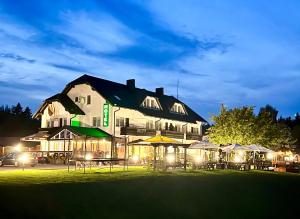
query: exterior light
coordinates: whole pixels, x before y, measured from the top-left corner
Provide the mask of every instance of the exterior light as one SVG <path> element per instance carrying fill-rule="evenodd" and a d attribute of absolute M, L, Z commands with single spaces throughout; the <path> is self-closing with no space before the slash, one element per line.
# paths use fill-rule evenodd
<path fill-rule="evenodd" d="M 270 160 L 272 160 L 274 156 L 273 153 L 268 153 L 267 155 L 267 159 Z"/>
<path fill-rule="evenodd" d="M 22 150 L 22 145 L 21 144 L 17 144 L 14 148 L 15 151 L 17 152 L 21 152 Z"/>
<path fill-rule="evenodd" d="M 239 156 L 242 156 L 240 157 L 244 156 L 244 152 L 243 151 L 240 151 L 238 152 Z"/>
<path fill-rule="evenodd" d="M 197 163 L 201 163 L 203 160 L 204 159 L 200 156 L 197 156 L 195 159 L 196 164 Z"/>
<path fill-rule="evenodd" d="M 23 153 L 23 155 L 22 153 L 18 159 L 19 161 L 23 163 L 23 164 L 28 162 L 29 160 L 29 155 L 25 153 Z"/>
<path fill-rule="evenodd" d="M 93 159 L 93 155 L 91 154 L 86 154 L 85 159 L 88 160 L 92 160 Z"/>
<path fill-rule="evenodd" d="M 132 159 L 136 164 L 138 162 L 139 158 L 137 155 L 133 155 Z"/>
<path fill-rule="evenodd" d="M 240 156 L 235 156 L 234 158 L 234 162 L 237 163 L 243 162 L 242 161 L 242 160 Z"/>
<path fill-rule="evenodd" d="M 168 155 L 166 158 L 167 162 L 170 163 L 174 163 L 175 161 L 175 156 L 173 155 Z"/>

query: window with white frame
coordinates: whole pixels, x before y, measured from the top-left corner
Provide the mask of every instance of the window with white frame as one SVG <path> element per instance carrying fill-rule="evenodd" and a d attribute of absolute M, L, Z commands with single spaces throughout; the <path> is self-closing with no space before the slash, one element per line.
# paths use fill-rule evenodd
<path fill-rule="evenodd" d="M 191 133 L 195 134 L 199 134 L 199 128 L 191 127 Z"/>
<path fill-rule="evenodd" d="M 174 103 L 174 104 L 171 109 L 171 112 L 182 114 L 186 114 L 186 112 L 182 104 L 178 103 Z"/>
<path fill-rule="evenodd" d="M 148 120 L 146 123 L 146 129 L 151 130 L 155 129 L 154 128 L 154 124 L 153 120 Z"/>
<path fill-rule="evenodd" d="M 160 106 L 157 99 L 154 97 L 148 97 L 150 96 L 146 97 L 142 104 L 142 107 L 156 109 L 160 109 Z"/>
<path fill-rule="evenodd" d="M 118 117 L 117 115 L 116 120 L 116 127 L 124 127 L 125 125 L 125 118 L 123 117 Z"/>

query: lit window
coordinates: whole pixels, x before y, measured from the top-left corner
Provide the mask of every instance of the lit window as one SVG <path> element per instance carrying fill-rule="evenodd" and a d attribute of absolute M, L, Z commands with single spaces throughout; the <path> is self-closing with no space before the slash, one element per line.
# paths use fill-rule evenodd
<path fill-rule="evenodd" d="M 183 106 L 181 105 L 183 104 L 176 103 L 172 106 L 171 111 L 172 112 L 182 114 L 186 114 L 186 113 Z"/>
<path fill-rule="evenodd" d="M 155 129 L 154 128 L 154 124 L 152 120 L 148 120 L 146 123 L 146 129 L 151 130 Z"/>
<path fill-rule="evenodd" d="M 124 127 L 125 125 L 125 118 L 123 117 L 116 117 L 116 127 Z"/>
<path fill-rule="evenodd" d="M 147 108 L 158 109 L 160 108 L 158 102 L 156 98 L 152 97 L 145 97 L 147 98 L 143 101 L 142 106 L 143 107 Z"/>

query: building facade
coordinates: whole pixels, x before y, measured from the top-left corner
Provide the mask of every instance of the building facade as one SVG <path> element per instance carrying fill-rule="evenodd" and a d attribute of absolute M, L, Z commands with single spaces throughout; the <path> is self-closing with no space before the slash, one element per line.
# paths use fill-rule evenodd
<path fill-rule="evenodd" d="M 42 151 L 74 151 L 78 144 L 83 148 L 83 140 L 86 132 L 95 131 L 106 133 L 111 138 L 106 138 L 100 139 L 96 136 L 89 136 L 88 141 L 84 143 L 90 151 L 99 150 L 102 152 L 102 156 L 112 156 L 111 150 L 109 146 L 112 144 L 114 148 L 119 148 L 118 152 L 122 153 L 122 145 L 135 141 L 145 139 L 157 135 L 166 136 L 177 140 L 183 143 L 190 143 L 202 139 L 203 131 L 203 127 L 206 123 L 206 121 L 185 104 L 174 97 L 166 95 L 163 88 L 157 88 L 154 92 L 135 87 L 135 79 L 127 80 L 126 84 L 122 84 L 102 79 L 87 75 L 83 75 L 66 85 L 62 92 L 51 97 L 45 100 L 33 117 L 41 119 L 41 127 L 40 132 L 32 136 L 27 136 L 25 140 L 31 140 L 40 141 Z"/>

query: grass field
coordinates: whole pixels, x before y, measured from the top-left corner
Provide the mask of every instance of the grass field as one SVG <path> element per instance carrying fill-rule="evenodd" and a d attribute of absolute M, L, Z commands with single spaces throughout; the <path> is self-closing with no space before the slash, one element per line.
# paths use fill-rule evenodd
<path fill-rule="evenodd" d="M 132 167 L 126 172 L 115 168 L 111 174 L 106 170 L 99 170 L 93 169 L 85 174 L 79 171 L 69 173 L 65 170 L 32 170 L 0 171 L 0 187 L 1 203 L 0 212 L 1 218 L 112 218 L 144 219 L 151 218 L 155 219 L 160 218 L 264 218 L 285 218 L 296 215 L 299 207 L 300 189 L 300 175 L 295 174 L 252 171 L 247 172 L 231 171 L 207 171 L 169 172 L 165 173 L 149 171 L 145 169 Z"/>

